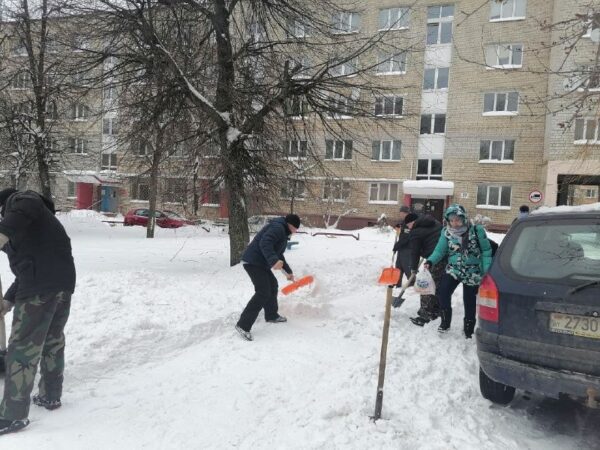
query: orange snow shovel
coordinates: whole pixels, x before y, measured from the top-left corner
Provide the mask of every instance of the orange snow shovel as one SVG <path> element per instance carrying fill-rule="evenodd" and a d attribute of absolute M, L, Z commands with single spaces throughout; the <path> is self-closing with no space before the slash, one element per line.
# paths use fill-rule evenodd
<path fill-rule="evenodd" d="M 311 275 L 307 275 L 287 285 L 281 289 L 282 295 L 287 295 L 295 291 L 301 287 L 311 284 L 314 280 L 314 277 Z"/>

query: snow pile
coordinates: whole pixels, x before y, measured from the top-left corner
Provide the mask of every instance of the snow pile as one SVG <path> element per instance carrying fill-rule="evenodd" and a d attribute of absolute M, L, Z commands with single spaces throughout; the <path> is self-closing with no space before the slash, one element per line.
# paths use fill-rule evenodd
<path fill-rule="evenodd" d="M 496 407 L 480 397 L 475 342 L 461 337 L 462 309 L 459 288 L 454 299 L 455 318 L 449 334 L 436 333 L 437 323 L 419 329 L 408 321 L 418 310 L 418 297 L 410 289 L 403 307 L 392 311 L 387 363 L 383 416 L 375 425 L 368 419 L 374 409 L 386 289 L 375 284 L 383 267 L 389 266 L 394 234 L 374 229 L 360 230 L 360 238 L 295 235 L 298 244 L 285 255 L 297 276 L 313 274 L 317 282 L 288 296 L 280 296 L 280 313 L 290 320 L 285 324 L 267 324 L 261 314 L 252 331 L 256 341 L 244 342 L 232 329 L 254 289 L 241 266 L 229 267 L 228 234 L 203 231 L 199 226 L 172 230 L 157 229 L 157 238 L 148 240 L 142 227 L 107 226 L 93 216 L 61 215 L 72 240 L 79 278 L 67 330 L 67 365 L 62 409 L 50 412 L 33 406 L 30 413 L 31 425 L 21 433 L 0 437 L 2 448 L 45 449 L 289 449 L 545 449 L 594 448 L 600 441 L 597 413 L 563 403 L 518 395 L 509 408 Z M 0 256 L 0 275 L 7 284 L 11 278 L 6 258 Z M 287 283 L 279 273 L 280 287 Z"/>
<path fill-rule="evenodd" d="M 567 213 L 590 212 L 600 212 L 600 202 L 591 204 L 575 206 L 562 206 L 548 207 L 544 206 L 537 209 L 531 212 L 531 214 L 540 214 L 563 213 Z"/>

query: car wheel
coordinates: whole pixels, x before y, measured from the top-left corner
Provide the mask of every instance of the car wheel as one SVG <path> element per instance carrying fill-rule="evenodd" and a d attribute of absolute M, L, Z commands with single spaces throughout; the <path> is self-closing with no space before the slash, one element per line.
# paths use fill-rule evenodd
<path fill-rule="evenodd" d="M 514 397 L 515 392 L 515 388 L 495 381 L 488 377 L 480 367 L 479 372 L 479 378 L 480 390 L 483 397 L 497 404 L 506 405 L 510 403 Z"/>

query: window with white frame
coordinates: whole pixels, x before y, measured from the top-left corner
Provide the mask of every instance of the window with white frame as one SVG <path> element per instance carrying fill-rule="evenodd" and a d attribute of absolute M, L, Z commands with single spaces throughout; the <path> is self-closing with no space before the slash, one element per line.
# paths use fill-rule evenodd
<path fill-rule="evenodd" d="M 409 8 L 403 7 L 395 7 L 393 8 L 381 9 L 379 12 L 378 27 L 379 31 L 407 29 L 409 26 Z"/>
<path fill-rule="evenodd" d="M 574 70 L 570 77 L 566 78 L 564 82 L 564 86 L 567 91 L 571 91 L 576 89 L 581 92 L 586 90 L 595 91 L 600 90 L 600 67 L 596 65 L 583 65 Z"/>
<path fill-rule="evenodd" d="M 493 93 L 484 93 L 484 104 L 483 113 L 488 115 L 509 114 L 513 115 L 518 113 L 519 93 L 517 92 L 504 92 L 500 93 L 497 92 Z"/>
<path fill-rule="evenodd" d="M 327 112 L 328 117 L 340 119 L 349 119 L 355 114 L 357 109 L 356 104 L 360 96 L 360 91 L 355 88 L 349 96 L 343 95 L 333 95 L 329 97 L 328 102 L 329 109 Z"/>
<path fill-rule="evenodd" d="M 378 64 L 376 70 L 377 74 L 402 74 L 406 73 L 406 53 L 404 52 L 396 54 L 392 54 L 384 52 L 380 52 L 378 56 Z"/>
<path fill-rule="evenodd" d="M 280 198 L 285 199 L 303 199 L 305 196 L 305 182 L 302 180 L 287 179 L 282 182 L 280 193 Z"/>
<path fill-rule="evenodd" d="M 350 60 L 342 62 L 332 67 L 330 70 L 332 76 L 349 76 L 356 75 L 358 65 L 357 64 L 357 59 L 355 58 Z"/>
<path fill-rule="evenodd" d="M 419 159 L 417 165 L 417 173 L 416 180 L 442 180 L 443 159 Z"/>
<path fill-rule="evenodd" d="M 80 137 L 68 137 L 68 146 L 70 153 L 77 154 L 87 154 L 89 141 L 84 138 Z"/>
<path fill-rule="evenodd" d="M 584 197 L 590 199 L 594 199 L 598 197 L 598 192 L 597 188 L 588 188 L 584 189 Z"/>
<path fill-rule="evenodd" d="M 577 118 L 575 121 L 574 138 L 575 144 L 600 144 L 600 119 L 596 118 Z"/>
<path fill-rule="evenodd" d="M 90 113 L 89 107 L 82 103 L 78 102 L 71 105 L 71 116 L 72 120 L 79 121 L 87 121 L 89 117 Z"/>
<path fill-rule="evenodd" d="M 392 95 L 388 95 L 386 96 L 381 96 L 375 97 L 375 101 L 374 114 L 377 116 L 402 116 L 403 114 L 404 99 L 402 96 Z"/>
<path fill-rule="evenodd" d="M 510 20 L 525 19 L 526 15 L 526 0 L 505 0 L 503 1 L 491 1 L 491 6 L 490 21 L 501 21 Z"/>
<path fill-rule="evenodd" d="M 287 27 L 286 31 L 289 37 L 301 39 L 308 37 L 312 34 L 309 26 L 302 21 L 298 19 L 289 19 L 287 22 Z"/>
<path fill-rule="evenodd" d="M 113 171 L 117 170 L 117 155 L 114 153 L 102 153 L 101 158 L 101 170 L 113 170 Z"/>
<path fill-rule="evenodd" d="M 103 94 L 103 98 L 106 100 L 112 100 L 116 98 L 116 88 L 114 85 L 110 84 L 105 86 L 104 87 Z"/>
<path fill-rule="evenodd" d="M 401 158 L 401 140 L 378 140 L 376 141 L 372 141 L 372 153 L 371 160 L 376 161 L 399 161 Z"/>
<path fill-rule="evenodd" d="M 186 149 L 186 145 L 182 142 L 176 142 L 168 149 L 168 153 L 169 157 L 180 158 L 181 158 L 185 157 Z"/>
<path fill-rule="evenodd" d="M 437 113 L 435 114 L 425 114 L 421 115 L 420 134 L 445 134 L 446 119 L 446 115 L 441 113 Z"/>
<path fill-rule="evenodd" d="M 203 180 L 202 185 L 202 206 L 220 206 L 221 196 L 219 185 L 209 180 Z"/>
<path fill-rule="evenodd" d="M 284 158 L 295 160 L 300 159 L 305 159 L 307 156 L 307 152 L 308 144 L 306 140 L 285 140 L 284 143 Z"/>
<path fill-rule="evenodd" d="M 506 43 L 504 44 L 495 44 L 486 46 L 485 49 L 486 65 L 490 67 L 506 69 L 522 67 L 523 51 L 523 44 L 517 43 Z"/>
<path fill-rule="evenodd" d="M 296 58 L 289 60 L 289 70 L 294 72 L 293 79 L 301 79 L 310 78 L 310 74 L 312 67 L 312 61 L 307 55 L 303 55 Z"/>
<path fill-rule="evenodd" d="M 508 185 L 497 185 L 479 184 L 477 190 L 477 207 L 489 207 L 503 209 L 509 209 L 511 205 L 511 194 L 512 188 Z"/>
<path fill-rule="evenodd" d="M 351 160 L 352 158 L 353 140 L 326 140 L 326 145 L 325 160 Z"/>
<path fill-rule="evenodd" d="M 449 68 L 438 67 L 436 68 L 425 68 L 424 73 L 423 89 L 426 90 L 447 89 L 448 87 Z"/>
<path fill-rule="evenodd" d="M 515 140 L 480 140 L 480 161 L 495 161 L 514 162 L 514 154 Z"/>
<path fill-rule="evenodd" d="M 323 197 L 324 200 L 345 201 L 350 198 L 350 183 L 342 180 L 327 180 L 324 182 Z"/>
<path fill-rule="evenodd" d="M 76 183 L 71 181 L 67 181 L 67 198 L 75 198 L 76 196 Z"/>
<path fill-rule="evenodd" d="M 20 72 L 15 75 L 11 81 L 11 89 L 28 89 L 32 87 L 31 77 L 28 72 Z"/>
<path fill-rule="evenodd" d="M 452 5 L 444 5 L 440 6 L 434 6 L 428 7 L 427 16 L 427 45 L 448 44 L 452 42 L 452 33 L 454 6 Z"/>
<path fill-rule="evenodd" d="M 249 38 L 251 42 L 256 43 L 264 41 L 268 38 L 264 27 L 261 23 L 257 22 L 253 22 L 248 25 L 248 32 Z"/>
<path fill-rule="evenodd" d="M 284 103 L 284 112 L 285 116 L 292 117 L 301 117 L 308 113 L 308 102 L 304 96 L 293 96 L 293 97 L 286 99 Z"/>
<path fill-rule="evenodd" d="M 354 33 L 359 31 L 361 19 L 359 13 L 355 12 L 337 12 L 332 15 L 332 26 L 333 32 L 338 34 L 347 33 Z"/>
<path fill-rule="evenodd" d="M 59 116 L 58 112 L 58 108 L 56 102 L 52 100 L 47 100 L 45 104 L 45 109 L 46 119 L 51 121 L 58 120 Z"/>
<path fill-rule="evenodd" d="M 165 178 L 163 181 L 162 200 L 165 202 L 178 203 L 185 204 L 187 197 L 187 182 L 185 178 L 171 177 L 173 178 Z"/>
<path fill-rule="evenodd" d="M 106 135 L 117 135 L 118 133 L 118 123 L 117 118 L 104 118 L 103 121 L 103 134 Z"/>
<path fill-rule="evenodd" d="M 393 204 L 397 204 L 398 200 L 399 187 L 399 183 L 392 183 L 383 182 L 379 183 L 370 183 L 369 203 L 378 203 Z"/>
<path fill-rule="evenodd" d="M 149 201 L 149 195 L 150 191 L 149 186 L 149 180 L 146 178 L 132 178 L 130 188 L 131 186 L 131 199 L 141 201 Z"/>
<path fill-rule="evenodd" d="M 146 140 L 140 140 L 134 144 L 134 148 L 133 148 L 135 156 L 146 156 L 152 153 L 150 143 Z"/>

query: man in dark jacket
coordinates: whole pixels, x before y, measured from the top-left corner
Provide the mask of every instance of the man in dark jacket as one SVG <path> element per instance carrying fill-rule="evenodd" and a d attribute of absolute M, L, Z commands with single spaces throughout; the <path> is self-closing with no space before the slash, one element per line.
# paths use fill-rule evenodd
<path fill-rule="evenodd" d="M 13 189 L 0 190 L 0 247 L 7 255 L 15 280 L 5 294 L 5 301 L 1 313 L 6 314 L 14 306 L 12 330 L 6 357 L 6 376 L 4 384 L 4 396 L 0 406 L 0 435 L 27 427 L 31 393 L 38 363 L 42 369 L 39 384 L 39 393 L 33 397 L 33 403 L 51 410 L 60 407 L 63 381 L 65 337 L 63 332 L 69 315 L 71 297 L 75 286 L 75 270 L 70 241 L 62 225 L 54 215 L 54 206 L 51 201 L 32 191 L 19 192 Z"/>
<path fill-rule="evenodd" d="M 434 249 L 439 239 L 442 227 L 440 223 L 428 214 L 417 218 L 410 217 L 406 222 L 407 227 L 410 228 L 408 246 L 410 253 L 410 265 L 411 273 L 418 271 L 420 258 L 429 256 Z M 417 313 L 417 317 L 410 318 L 415 325 L 422 326 L 430 321 L 439 317 L 440 312 L 439 299 L 437 295 L 420 295 L 420 308 Z M 439 286 L 444 271 L 445 261 L 443 261 L 432 267 L 430 271 L 436 285 L 436 292 Z"/>
<path fill-rule="evenodd" d="M 264 309 L 265 321 L 272 323 L 280 323 L 288 321 L 285 317 L 278 314 L 278 304 L 277 300 L 278 282 L 271 270 L 283 270 L 287 279 L 293 282 L 294 278 L 292 270 L 285 260 L 284 253 L 286 249 L 288 239 L 300 226 L 300 218 L 293 213 L 286 216 L 273 219 L 258 232 L 242 255 L 242 263 L 254 286 L 255 292 L 243 311 L 235 328 L 243 338 L 250 341 L 253 339 L 250 331 L 261 309 Z"/>
<path fill-rule="evenodd" d="M 409 213 L 404 216 L 404 221 L 396 226 L 396 231 L 398 235 L 392 251 L 396 253 L 396 258 L 395 267 L 401 270 L 401 274 L 409 278 L 410 274 L 410 251 L 408 246 L 410 229 L 406 224 L 410 221 L 414 221 L 418 216 L 413 213 Z M 397 283 L 398 288 L 402 283 L 402 275 Z"/>

